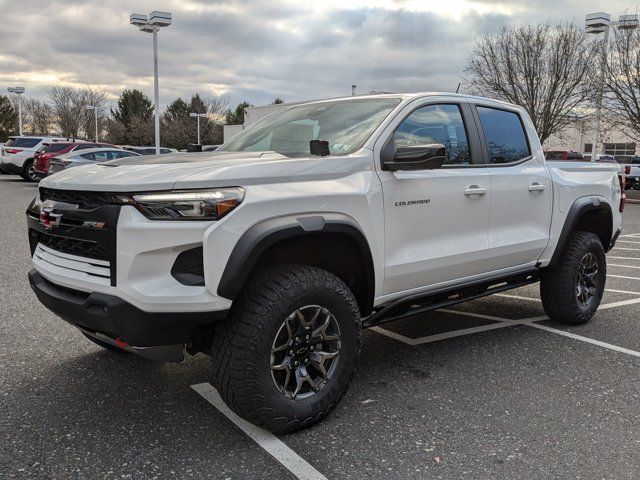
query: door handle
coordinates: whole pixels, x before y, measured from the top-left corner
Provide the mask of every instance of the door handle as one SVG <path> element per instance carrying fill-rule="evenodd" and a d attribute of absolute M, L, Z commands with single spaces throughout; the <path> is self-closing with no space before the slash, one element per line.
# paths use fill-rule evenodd
<path fill-rule="evenodd" d="M 546 188 L 546 186 L 545 185 L 535 182 L 528 187 L 529 192 L 541 192 L 545 190 Z"/>
<path fill-rule="evenodd" d="M 472 185 L 466 188 L 465 188 L 464 192 L 465 196 L 480 196 L 485 194 L 487 190 L 485 187 L 483 187 L 476 185 Z"/>

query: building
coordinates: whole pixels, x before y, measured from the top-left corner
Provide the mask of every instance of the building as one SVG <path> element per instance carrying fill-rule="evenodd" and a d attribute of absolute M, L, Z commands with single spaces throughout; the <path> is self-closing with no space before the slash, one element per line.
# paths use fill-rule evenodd
<path fill-rule="evenodd" d="M 557 134 L 553 135 L 545 141 L 543 146 L 544 150 L 572 150 L 586 154 L 584 158 L 589 158 L 592 151 L 592 147 L 594 132 L 594 120 L 591 116 L 583 119 L 578 119 Z M 638 144 L 635 139 L 630 138 L 611 122 L 603 118 L 600 130 L 600 143 L 598 143 L 597 151 L 602 154 L 613 155 L 619 160 L 639 154 Z"/>

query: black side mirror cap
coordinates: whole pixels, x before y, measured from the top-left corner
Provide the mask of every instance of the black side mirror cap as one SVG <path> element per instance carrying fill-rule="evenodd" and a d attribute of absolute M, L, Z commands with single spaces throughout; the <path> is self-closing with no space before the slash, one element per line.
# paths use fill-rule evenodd
<path fill-rule="evenodd" d="M 437 143 L 431 144 L 413 145 L 397 147 L 391 141 L 383 149 L 383 168 L 391 171 L 406 170 L 415 170 L 438 169 L 442 167 L 446 158 L 446 148 L 443 144 Z M 394 150 L 392 157 L 390 154 L 390 144 Z"/>

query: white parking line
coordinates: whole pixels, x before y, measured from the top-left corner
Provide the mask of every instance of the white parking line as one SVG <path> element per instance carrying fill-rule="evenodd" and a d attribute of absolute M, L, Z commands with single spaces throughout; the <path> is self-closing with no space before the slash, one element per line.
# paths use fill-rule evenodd
<path fill-rule="evenodd" d="M 640 269 L 640 266 L 623 265 L 615 264 L 607 264 L 607 266 L 615 267 L 628 268 Z"/>
<path fill-rule="evenodd" d="M 607 277 L 616 278 L 628 279 L 635 280 L 640 280 L 640 278 L 638 277 L 625 276 L 619 275 L 607 274 Z"/>
<path fill-rule="evenodd" d="M 423 337 L 412 338 L 378 327 L 372 327 L 371 329 L 381 334 L 412 346 L 415 346 L 438 341 L 477 333 L 487 331 L 503 328 L 523 323 L 517 320 L 512 321 L 503 319 L 496 323 L 463 329 L 455 330 Z M 459 314 L 468 312 L 453 312 Z M 468 316 L 476 316 L 470 314 Z"/>
<path fill-rule="evenodd" d="M 640 260 L 640 257 L 624 257 L 607 255 L 607 259 L 615 259 L 632 260 Z"/>
<path fill-rule="evenodd" d="M 605 348 L 637 357 L 640 357 L 640 352 L 604 342 L 579 335 L 573 333 L 534 323 L 523 323 L 528 326 L 542 330 L 560 335 L 577 340 Z"/>
<path fill-rule="evenodd" d="M 617 250 L 634 251 L 640 251 L 640 249 L 633 248 L 629 248 L 617 247 L 617 246 L 612 249 L 613 250 Z"/>
<path fill-rule="evenodd" d="M 423 337 L 413 338 L 387 330 L 381 327 L 373 327 L 370 329 L 380 334 L 409 345 L 414 346 L 472 334 L 517 325 L 525 325 L 532 326 L 532 322 L 547 320 L 549 318 L 545 315 L 517 320 L 506 319 L 501 317 L 492 316 L 470 312 L 446 309 L 441 309 L 436 311 L 490 320 L 497 322 L 493 324 L 485 325 L 463 329 L 455 330 Z M 604 310 L 617 307 L 640 303 L 640 298 L 637 298 L 600 305 L 598 310 Z M 520 299 L 540 302 L 540 300 L 532 297 L 526 297 L 504 294 L 494 294 L 494 295 L 503 297 Z M 619 292 L 640 294 L 635 292 L 631 292 L 617 291 Z"/>
<path fill-rule="evenodd" d="M 637 244 L 640 244 L 640 242 L 624 240 L 618 240 L 619 243 Z M 634 238 L 639 238 L 637 237 L 631 237 Z"/>
<path fill-rule="evenodd" d="M 273 434 L 254 425 L 241 418 L 231 411 L 223 401 L 215 388 L 210 383 L 203 383 L 199 384 L 191 385 L 191 388 L 197 392 L 236 425 L 246 434 L 280 463 L 295 476 L 299 479 L 303 480 L 327 480 L 325 476 L 318 471 Z"/>
<path fill-rule="evenodd" d="M 616 307 L 640 303 L 640 298 L 636 298 L 634 299 L 624 300 L 601 305 L 598 308 L 598 310 L 602 310 Z"/>
<path fill-rule="evenodd" d="M 620 235 L 620 238 L 625 237 L 639 237 L 640 235 L 640 233 L 635 233 L 631 234 L 624 234 Z"/>

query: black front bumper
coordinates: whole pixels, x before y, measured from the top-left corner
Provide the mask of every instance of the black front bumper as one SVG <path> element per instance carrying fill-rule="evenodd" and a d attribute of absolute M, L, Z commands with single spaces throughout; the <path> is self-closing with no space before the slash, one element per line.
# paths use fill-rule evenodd
<path fill-rule="evenodd" d="M 200 312 L 146 312 L 115 296 L 99 293 L 87 293 L 58 286 L 47 280 L 33 268 L 28 274 L 30 284 L 41 303 L 64 320 L 86 331 L 99 333 L 118 340 L 119 344 L 127 344 L 134 347 L 146 347 L 168 345 L 187 344 L 199 327 L 225 318 L 228 311 Z"/>

